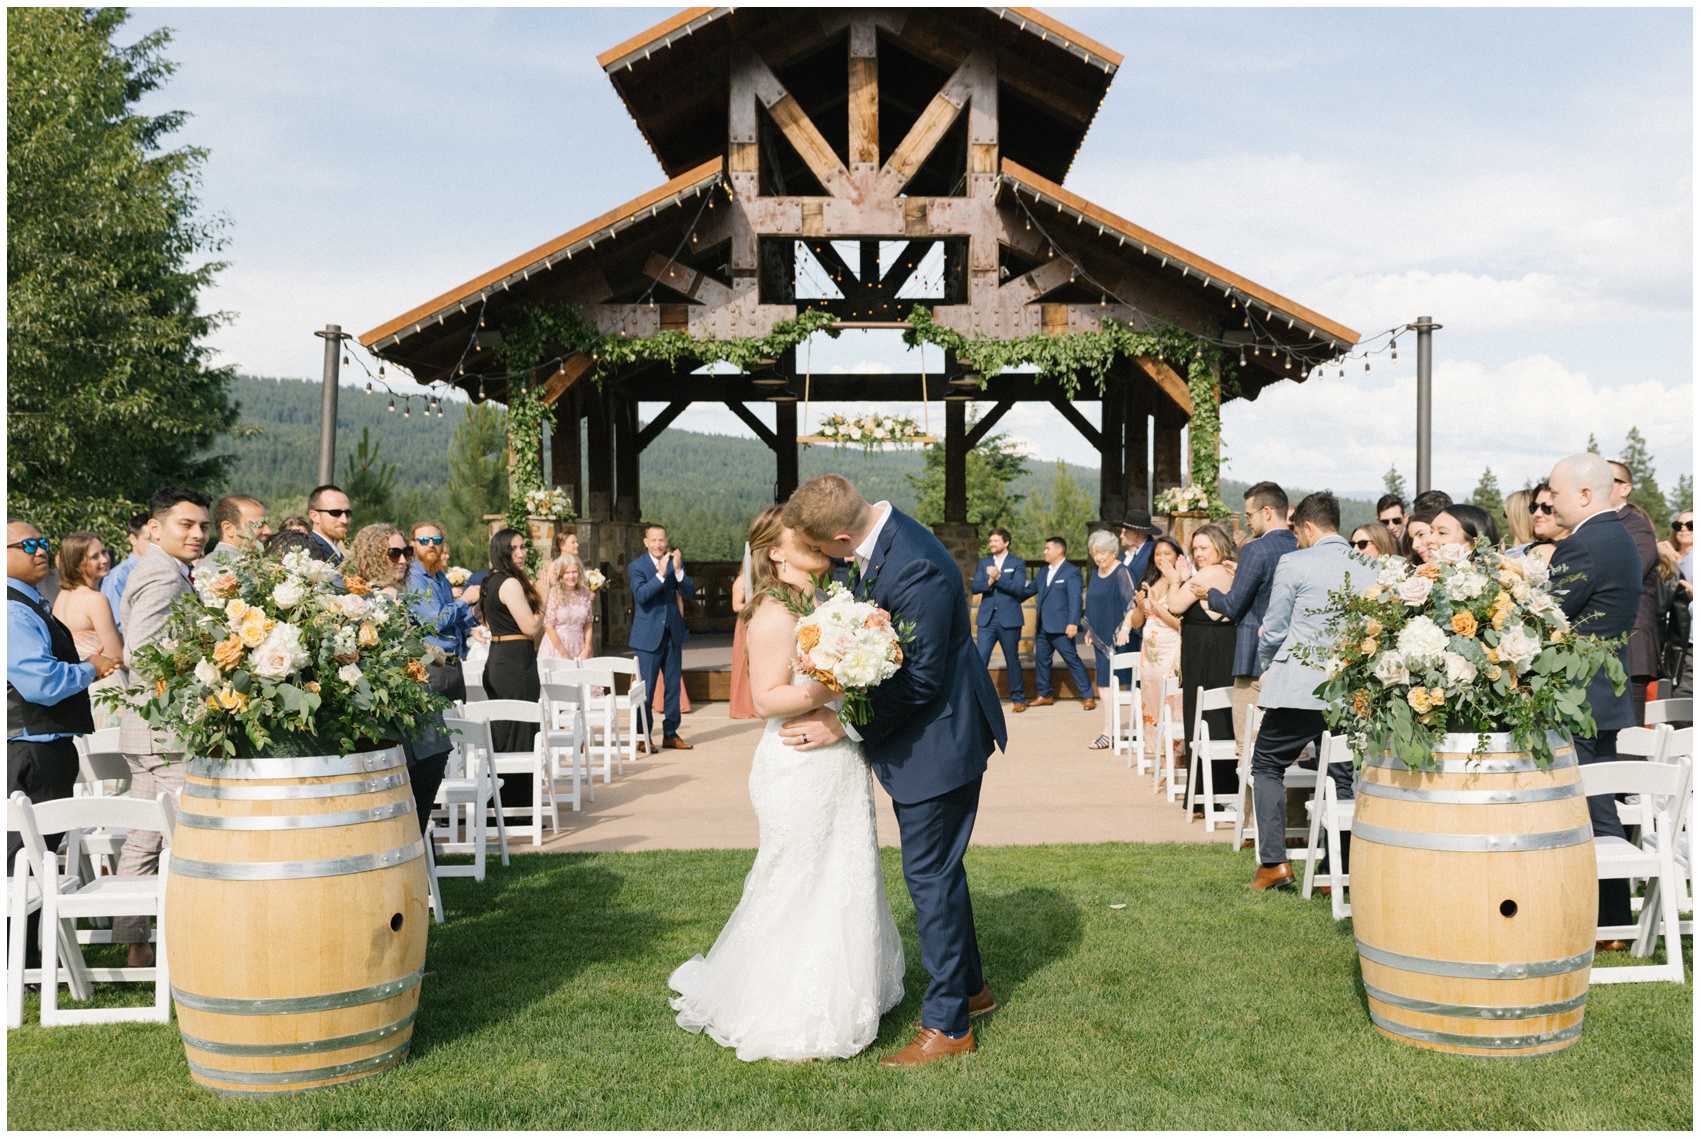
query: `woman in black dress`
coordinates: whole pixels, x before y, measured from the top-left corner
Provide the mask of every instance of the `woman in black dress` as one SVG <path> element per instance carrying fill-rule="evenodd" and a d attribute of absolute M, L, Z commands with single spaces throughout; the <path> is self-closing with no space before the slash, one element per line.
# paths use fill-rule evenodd
<path fill-rule="evenodd" d="M 1179 612 L 1181 640 L 1180 673 L 1183 702 L 1183 723 L 1190 766 L 1198 690 L 1234 686 L 1233 663 L 1237 624 L 1212 610 L 1189 589 L 1171 590 L 1171 611 Z M 1195 580 L 1207 589 L 1230 590 L 1237 558 L 1230 535 L 1218 525 L 1205 525 L 1193 534 L 1191 546 Z M 1233 759 L 1215 760 L 1212 772 L 1213 791 L 1217 794 L 1231 793 L 1238 788 L 1237 762 Z M 1231 709 L 1207 712 L 1204 717 L 1213 741 L 1234 739 Z M 1194 794 L 1202 794 L 1202 774 L 1195 776 Z M 1202 816 L 1202 809 L 1195 809 L 1194 817 Z"/>
<path fill-rule="evenodd" d="M 526 538 L 515 530 L 504 528 L 492 537 L 489 548 L 490 571 L 484 581 L 482 591 L 484 618 L 490 632 L 489 652 L 483 674 L 483 686 L 490 699 L 510 699 L 536 703 L 541 694 L 535 644 L 542 625 L 540 598 L 524 569 Z M 492 742 L 497 752 L 518 752 L 531 750 L 537 729 L 537 725 L 499 720 L 491 722 Z M 529 805 L 530 781 L 509 778 L 503 794 L 505 805 Z M 515 787 L 522 782 L 525 802 L 513 801 Z"/>

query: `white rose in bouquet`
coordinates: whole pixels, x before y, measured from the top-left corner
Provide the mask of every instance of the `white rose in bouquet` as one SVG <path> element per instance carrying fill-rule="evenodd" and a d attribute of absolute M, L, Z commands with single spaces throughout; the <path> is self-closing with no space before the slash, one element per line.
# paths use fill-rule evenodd
<path fill-rule="evenodd" d="M 332 595 L 326 602 L 327 608 L 350 620 L 363 620 L 367 616 L 369 607 L 365 598 L 354 594 Z"/>
<path fill-rule="evenodd" d="M 1397 650 L 1389 650 L 1382 653 L 1376 665 L 1374 674 L 1382 683 L 1385 688 L 1397 684 L 1407 684 L 1411 681 L 1408 668 L 1402 655 Z"/>
<path fill-rule="evenodd" d="M 195 666 L 194 675 L 199 682 L 210 688 L 216 688 L 223 680 L 222 672 L 212 660 L 203 657 Z"/>
<path fill-rule="evenodd" d="M 1400 582 L 1395 589 L 1396 596 L 1407 606 L 1418 607 L 1427 602 L 1432 589 L 1432 582 L 1428 577 L 1412 576 Z"/>
<path fill-rule="evenodd" d="M 1456 687 L 1472 683 L 1478 674 L 1475 665 L 1467 658 L 1455 652 L 1448 651 L 1443 654 L 1446 671 L 1446 686 Z"/>
<path fill-rule="evenodd" d="M 259 646 L 249 656 L 249 666 L 254 675 L 264 679 L 281 680 L 307 663 L 309 658 L 298 627 L 278 621 Z"/>
<path fill-rule="evenodd" d="M 1497 648 L 1500 656 L 1511 663 L 1520 671 L 1526 670 L 1543 647 L 1539 636 L 1532 635 L 1524 625 L 1518 624 L 1501 634 Z"/>
<path fill-rule="evenodd" d="M 1427 616 L 1416 616 L 1398 633 L 1397 648 L 1409 665 L 1417 666 L 1438 661 L 1447 648 L 1448 640 L 1447 634 Z M 1412 580 L 1423 580 L 1426 585 L 1426 579 L 1414 578 Z"/>
<path fill-rule="evenodd" d="M 359 683 L 364 676 L 356 664 L 348 664 L 340 667 L 337 672 L 338 679 L 351 686 Z"/>
<path fill-rule="evenodd" d="M 302 582 L 294 578 L 289 578 L 275 586 L 272 592 L 272 601 L 282 610 L 290 610 L 299 605 L 305 598 L 306 592 Z"/>
<path fill-rule="evenodd" d="M 1470 546 L 1462 543 L 1447 543 L 1430 552 L 1430 560 L 1447 565 L 1459 565 L 1469 560 L 1472 550 Z"/>

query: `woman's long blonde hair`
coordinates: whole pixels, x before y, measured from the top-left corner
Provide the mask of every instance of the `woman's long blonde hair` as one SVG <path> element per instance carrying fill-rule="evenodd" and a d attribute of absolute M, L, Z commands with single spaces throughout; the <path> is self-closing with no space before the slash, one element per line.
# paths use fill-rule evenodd
<path fill-rule="evenodd" d="M 588 587 L 584 580 L 584 564 L 579 556 L 571 554 L 558 554 L 546 571 L 548 579 L 548 592 L 557 600 L 563 602 L 569 599 L 571 592 L 564 587 L 565 570 L 569 565 L 576 566 L 579 571 L 579 584 L 575 592 L 588 592 Z"/>
<path fill-rule="evenodd" d="M 739 621 L 748 622 L 760 603 L 777 590 L 796 590 L 778 577 L 779 567 L 768 555 L 768 551 L 779 545 L 785 528 L 782 519 L 782 508 L 777 505 L 764 509 L 752 522 L 748 536 L 750 563 L 750 585 L 748 599 L 739 614 Z"/>

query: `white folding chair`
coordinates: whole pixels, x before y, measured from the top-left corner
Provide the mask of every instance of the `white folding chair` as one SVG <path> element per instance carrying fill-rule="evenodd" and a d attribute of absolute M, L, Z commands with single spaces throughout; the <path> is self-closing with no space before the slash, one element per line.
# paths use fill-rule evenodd
<path fill-rule="evenodd" d="M 546 798 L 554 832 L 559 834 L 559 815 L 547 752 L 542 701 L 498 700 L 468 701 L 463 711 L 469 720 L 486 722 L 507 721 L 534 724 L 539 728 L 530 751 L 514 752 L 492 751 L 492 769 L 496 775 L 529 775 L 533 783 L 532 804 L 528 807 L 500 806 L 500 812 L 509 817 L 531 815 L 531 824 L 518 830 L 530 833 L 535 846 L 543 845 L 543 823 Z"/>
<path fill-rule="evenodd" d="M 1681 802 L 1673 805 L 1674 842 L 1673 855 L 1683 889 L 1678 901 L 1678 911 L 1692 914 L 1694 889 L 1691 851 L 1695 796 L 1694 781 L 1691 776 L 1688 794 Z M 1679 730 L 1673 730 L 1664 738 L 1661 760 L 1667 763 L 1693 762 L 1694 727 L 1686 727 Z M 1642 848 L 1654 851 L 1658 848 L 1659 837 L 1655 829 L 1644 824 L 1640 834 Z M 1680 922 L 1680 930 L 1685 935 L 1692 935 L 1693 922 L 1691 917 Z"/>
<path fill-rule="evenodd" d="M 1179 694 L 1179 680 L 1171 676 L 1164 676 L 1159 682 L 1160 696 L 1155 733 L 1156 754 L 1152 789 L 1155 794 L 1161 785 L 1166 783 L 1166 801 L 1173 803 L 1185 793 L 1181 779 L 1187 771 L 1187 761 L 1184 754 L 1184 724 L 1171 712 L 1173 698 Z"/>
<path fill-rule="evenodd" d="M 1688 794 L 1691 766 L 1687 760 L 1656 763 L 1632 760 L 1585 765 L 1579 770 L 1586 795 L 1637 794 L 1651 810 L 1657 849 L 1649 851 L 1620 838 L 1596 836 L 1593 840 L 1599 880 L 1645 878 L 1650 882 L 1638 924 L 1597 927 L 1595 940 L 1635 937 L 1634 956 L 1649 957 L 1661 930 L 1665 940 L 1666 964 L 1658 966 L 1592 967 L 1591 984 L 1667 980 L 1683 983 L 1684 974 L 1677 903 L 1682 890 L 1674 859 L 1674 814 Z M 1663 808 L 1657 806 L 1660 795 L 1665 797 Z"/>
<path fill-rule="evenodd" d="M 457 749 L 451 760 L 451 772 L 440 784 L 436 803 L 445 810 L 447 836 L 442 850 L 446 853 L 472 853 L 473 865 L 436 867 L 437 877 L 468 876 L 482 882 L 486 874 L 490 815 L 495 815 L 496 843 L 503 866 L 509 865 L 506 825 L 500 799 L 502 780 L 495 775 L 492 761 L 493 749 L 488 722 L 444 716 L 444 724 Z M 457 816 L 463 818 L 465 840 L 457 840 Z"/>
<path fill-rule="evenodd" d="M 7 980 L 7 1026 L 22 1026 L 24 989 L 26 983 L 41 983 L 41 968 L 24 968 L 28 916 L 41 910 L 43 902 L 42 882 L 50 873 L 56 879 L 59 892 L 73 891 L 83 883 L 76 874 L 59 874 L 57 858 L 46 850 L 45 841 L 31 841 L 26 832 L 20 802 L 28 802 L 27 798 L 20 790 L 7 802 L 7 829 L 24 835 L 24 842 L 16 857 L 9 882 Z M 62 916 L 55 931 L 61 954 L 68 964 L 65 980 L 74 1000 L 88 1000 L 92 994 L 91 979 L 77 946 L 74 922 Z"/>
<path fill-rule="evenodd" d="M 467 693 L 467 702 L 483 701 L 488 698 L 482 684 L 482 678 L 487 657 L 487 649 L 485 645 L 474 642 L 474 646 L 469 648 L 469 653 L 462 661 L 462 674 Z"/>
<path fill-rule="evenodd" d="M 587 786 L 594 803 L 594 776 L 589 767 L 589 746 L 590 732 L 587 726 L 586 707 L 591 701 L 585 685 L 545 678 L 541 682 L 541 697 L 545 710 L 545 744 L 550 763 L 551 778 L 570 778 L 570 803 L 575 812 L 582 811 L 582 790 Z M 604 752 L 605 783 L 608 779 L 610 753 Z M 612 719 L 613 711 L 605 705 L 597 710 Z"/>
<path fill-rule="evenodd" d="M 1351 916 L 1351 907 L 1344 897 L 1349 885 L 1349 875 L 1344 868 L 1341 835 L 1351 833 L 1356 800 L 1339 798 L 1334 781 L 1329 775 L 1328 766 L 1337 763 L 1352 764 L 1353 758 L 1345 737 L 1325 732 L 1319 752 L 1316 777 L 1317 792 L 1308 805 L 1310 820 L 1305 857 L 1307 862 L 1302 894 L 1305 899 L 1310 899 L 1316 884 L 1329 886 L 1332 914 L 1337 921 Z M 1330 869 L 1326 874 L 1319 872 L 1319 840 L 1325 848 Z"/>
<path fill-rule="evenodd" d="M 1236 744 L 1231 735 L 1225 740 L 1212 740 L 1204 717 L 1207 712 L 1226 710 L 1232 712 L 1232 687 L 1200 688 L 1197 692 L 1187 786 L 1186 810 L 1189 817 L 1194 809 L 1203 807 L 1205 831 L 1212 832 L 1218 822 L 1226 824 L 1233 820 L 1238 811 L 1239 791 L 1216 793 L 1214 786 L 1212 760 L 1236 760 Z M 1199 777 L 1196 781 L 1191 775 L 1192 770 L 1199 770 Z"/>
<path fill-rule="evenodd" d="M 440 925 L 446 922 L 440 888 L 440 875 L 435 856 L 435 839 L 436 821 L 428 819 L 423 837 L 424 843 L 424 856 L 427 868 L 429 893 L 428 900 L 435 922 Z"/>
<path fill-rule="evenodd" d="M 1675 728 L 1693 726 L 1693 699 L 1689 697 L 1679 697 L 1649 701 L 1645 706 L 1645 722 L 1650 726 L 1657 724 L 1666 724 Z"/>
<path fill-rule="evenodd" d="M 34 804 L 21 795 L 15 796 L 25 845 L 35 847 L 41 865 L 51 864 L 42 833 L 67 832 L 67 864 L 76 864 L 82 828 L 104 827 L 156 831 L 164 835 L 168 848 L 162 849 L 157 875 L 105 875 L 68 891 L 60 887 L 61 876 L 42 877 L 41 935 L 41 1022 L 44 1027 L 84 1023 L 169 1022 L 171 1006 L 167 939 L 164 934 L 164 909 L 170 857 L 169 842 L 175 815 L 168 792 L 150 800 L 129 797 L 69 798 Z M 105 982 L 154 982 L 155 998 L 153 1006 L 66 1010 L 58 1006 L 58 977 L 62 948 L 61 939 L 46 932 L 65 919 L 146 915 L 157 920 L 154 967 L 86 968 L 90 979 Z M 81 946 L 68 949 L 81 960 Z"/>
<path fill-rule="evenodd" d="M 540 664 L 540 680 L 582 688 L 582 699 L 576 694 L 568 700 L 581 709 L 585 723 L 587 755 L 592 752 L 600 757 L 604 784 L 610 783 L 615 769 L 624 774 L 624 746 L 621 727 L 621 698 L 615 692 L 614 670 L 604 665 L 585 661 L 541 660 Z"/>
<path fill-rule="evenodd" d="M 620 657 L 601 656 L 580 662 L 581 667 L 605 670 L 630 677 L 627 693 L 617 695 L 613 687 L 608 688 L 609 697 L 617 710 L 626 712 L 628 722 L 625 734 L 627 758 L 637 760 L 639 741 L 653 746 L 653 742 L 643 727 L 650 719 L 647 705 L 651 697 L 641 676 L 637 660 Z"/>
<path fill-rule="evenodd" d="M 1126 766 L 1136 769 L 1136 776 L 1143 776 L 1149 761 L 1145 753 L 1145 729 L 1142 698 L 1141 654 L 1137 652 L 1122 652 L 1111 655 L 1110 693 L 1112 726 L 1111 739 L 1116 752 L 1126 754 Z M 1123 670 L 1131 672 L 1128 688 L 1121 687 L 1120 674 Z"/>
<path fill-rule="evenodd" d="M 133 774 L 119 749 L 117 727 L 75 738 L 79 759 L 79 774 L 73 796 L 122 796 L 128 793 Z M 122 829 L 103 828 L 84 832 L 79 864 L 73 867 L 86 883 L 103 872 L 116 874 L 118 860 L 126 835 Z"/>

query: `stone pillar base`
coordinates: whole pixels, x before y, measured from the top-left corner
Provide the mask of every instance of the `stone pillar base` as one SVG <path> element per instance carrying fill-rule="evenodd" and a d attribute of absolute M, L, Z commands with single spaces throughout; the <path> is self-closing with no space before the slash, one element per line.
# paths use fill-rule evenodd
<path fill-rule="evenodd" d="M 941 523 L 933 525 L 932 530 L 959 565 L 963 575 L 963 586 L 965 591 L 972 579 L 980 557 L 980 548 L 978 538 L 978 525 L 970 523 Z"/>

